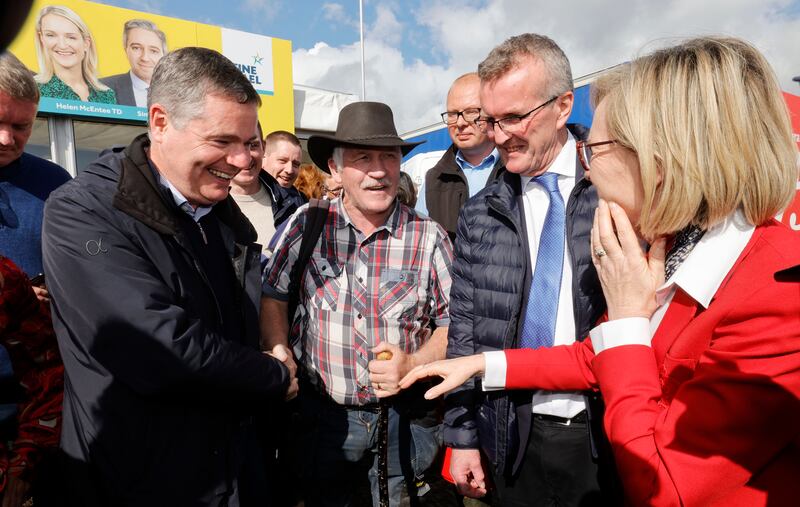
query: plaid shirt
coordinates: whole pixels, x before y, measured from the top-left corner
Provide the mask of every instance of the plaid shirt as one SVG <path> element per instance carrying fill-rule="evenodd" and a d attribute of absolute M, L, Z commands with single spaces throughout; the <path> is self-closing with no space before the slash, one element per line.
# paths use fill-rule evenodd
<path fill-rule="evenodd" d="M 291 336 L 304 338 L 293 340 L 294 351 L 313 383 L 337 402 L 346 405 L 361 405 L 377 401 L 369 381 L 368 362 L 373 359 L 372 348 L 385 341 L 398 346 L 409 354 L 416 352 L 432 335 L 431 323 L 441 328 L 449 325 L 449 295 L 451 284 L 452 245 L 446 232 L 435 222 L 398 203 L 384 225 L 367 237 L 352 224 L 339 198 L 332 202 L 324 229 L 304 273 L 299 305 L 293 320 Z M 271 258 L 264 275 L 264 295 L 287 301 L 290 271 L 299 254 L 308 206 L 304 206 L 291 218 L 281 242 Z"/>

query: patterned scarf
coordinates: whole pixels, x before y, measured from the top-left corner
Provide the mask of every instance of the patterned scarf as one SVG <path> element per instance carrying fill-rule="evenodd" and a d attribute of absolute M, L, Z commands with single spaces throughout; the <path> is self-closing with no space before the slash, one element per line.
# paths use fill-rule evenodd
<path fill-rule="evenodd" d="M 667 254 L 665 266 L 665 280 L 669 280 L 676 270 L 680 266 L 703 236 L 705 231 L 694 225 L 690 225 L 677 233 L 674 243 Z"/>

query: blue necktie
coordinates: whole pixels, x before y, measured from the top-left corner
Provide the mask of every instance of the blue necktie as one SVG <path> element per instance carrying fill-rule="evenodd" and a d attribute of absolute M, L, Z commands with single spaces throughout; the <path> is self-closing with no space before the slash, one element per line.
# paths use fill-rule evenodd
<path fill-rule="evenodd" d="M 557 173 L 545 173 L 532 179 L 547 190 L 550 201 L 541 234 L 536 260 L 536 264 L 532 280 L 522 328 L 522 334 L 519 341 L 521 347 L 530 348 L 549 347 L 553 345 L 563 266 L 565 231 L 565 211 L 564 202 L 558 188 Z"/>

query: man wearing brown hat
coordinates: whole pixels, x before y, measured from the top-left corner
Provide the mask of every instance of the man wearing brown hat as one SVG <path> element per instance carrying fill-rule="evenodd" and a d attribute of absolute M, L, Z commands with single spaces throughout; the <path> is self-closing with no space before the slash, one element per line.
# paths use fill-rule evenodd
<path fill-rule="evenodd" d="M 422 390 L 400 392 L 398 382 L 413 366 L 443 357 L 446 349 L 452 248 L 448 235 L 439 225 L 397 201 L 401 157 L 416 146 L 397 137 L 391 109 L 382 103 L 358 102 L 341 109 L 335 136 L 310 136 L 308 148 L 312 161 L 329 172 L 344 192 L 330 203 L 326 223 L 300 278 L 299 305 L 289 324 L 288 308 L 290 273 L 298 257 L 311 208 L 307 205 L 294 215 L 265 272 L 262 303 L 262 337 L 266 350 L 276 351 L 291 346 L 299 364 L 301 424 L 296 425 L 301 483 L 315 485 L 304 492 L 306 505 L 349 505 L 356 485 L 369 477 L 375 505 L 378 499 L 378 442 L 384 437 L 388 453 L 388 487 L 392 507 L 405 498 L 423 494 L 413 480 L 431 465 L 440 445 L 440 429 L 433 405 L 422 398 Z M 377 428 L 381 406 L 389 413 L 388 433 L 380 435 Z"/>

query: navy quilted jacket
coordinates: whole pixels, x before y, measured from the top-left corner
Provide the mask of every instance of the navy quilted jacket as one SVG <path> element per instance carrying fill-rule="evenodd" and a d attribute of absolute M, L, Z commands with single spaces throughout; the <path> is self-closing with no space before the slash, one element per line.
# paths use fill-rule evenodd
<path fill-rule="evenodd" d="M 454 357 L 517 347 L 521 312 L 525 306 L 531 274 L 521 199 L 520 176 L 504 171 L 500 177 L 467 202 L 461 211 L 458 220 L 450 311 L 451 316 L 447 356 Z M 444 440 L 452 448 L 482 448 L 497 475 L 516 470 L 521 460 L 521 442 L 526 442 L 530 430 L 531 392 L 482 392 L 477 382 L 472 381 L 446 396 Z M 576 339 L 583 339 L 605 309 L 602 292 L 590 255 L 590 232 L 597 199 L 596 191 L 583 176 L 583 170 L 576 157 L 576 184 L 567 202 L 567 249 L 573 272 L 573 293 Z M 569 126 L 574 136 L 579 139 L 585 138 L 586 129 L 580 126 Z"/>

